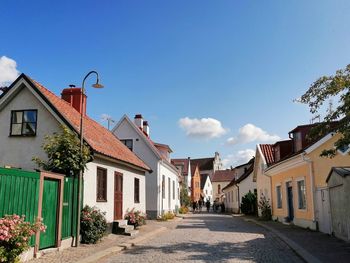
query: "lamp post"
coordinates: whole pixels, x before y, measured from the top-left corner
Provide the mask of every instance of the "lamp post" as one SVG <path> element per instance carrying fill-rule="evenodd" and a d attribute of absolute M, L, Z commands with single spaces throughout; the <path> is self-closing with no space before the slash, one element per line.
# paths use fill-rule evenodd
<path fill-rule="evenodd" d="M 84 117 L 84 110 L 83 112 L 84 107 L 83 102 L 84 104 L 85 90 L 85 82 L 88 77 L 92 74 L 96 74 L 96 83 L 92 85 L 92 87 L 97 88 L 103 88 L 104 86 L 99 83 L 99 76 L 97 72 L 95 71 L 90 71 L 84 78 L 82 84 L 81 92 L 80 105 L 81 109 L 80 110 L 81 115 L 80 116 L 80 154 L 81 162 L 83 159 L 83 141 L 84 137 L 83 133 L 84 131 L 83 127 Z M 77 247 L 79 246 L 80 224 L 81 201 L 82 196 L 81 198 L 82 192 L 81 194 L 82 186 L 82 182 L 84 170 L 82 168 L 79 173 L 78 182 L 78 194 L 77 215 L 77 227 L 75 245 Z"/>

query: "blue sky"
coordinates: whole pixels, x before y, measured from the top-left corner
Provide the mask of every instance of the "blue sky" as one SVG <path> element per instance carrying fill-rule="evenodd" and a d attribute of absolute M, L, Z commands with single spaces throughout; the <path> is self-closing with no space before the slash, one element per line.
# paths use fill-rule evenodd
<path fill-rule="evenodd" d="M 79 86 L 87 71 L 97 69 L 106 88 L 102 90 L 88 90 L 88 114 L 101 122 L 101 114 L 107 114 L 117 121 L 124 113 L 132 117 L 136 113 L 141 113 L 150 122 L 151 136 L 155 141 L 169 144 L 174 150 L 173 157 L 206 157 L 218 150 L 228 166 L 246 160 L 259 142 L 272 142 L 278 138 L 286 138 L 289 131 L 299 124 L 309 123 L 311 117 L 306 106 L 291 102 L 306 91 L 310 84 L 322 75 L 334 73 L 336 69 L 345 67 L 350 61 L 350 2 L 345 0 L 276 1 L 203 1 L 22 1 L 2 0 L 0 5 L 2 17 L 0 55 L 13 59 L 17 64 L 18 71 L 26 73 L 43 84 L 57 94 L 70 83 Z"/>

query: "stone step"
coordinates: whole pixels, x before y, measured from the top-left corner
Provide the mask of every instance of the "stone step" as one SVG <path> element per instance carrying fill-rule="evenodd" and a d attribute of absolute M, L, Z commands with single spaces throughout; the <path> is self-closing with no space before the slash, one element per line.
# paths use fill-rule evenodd
<path fill-rule="evenodd" d="M 139 230 L 130 230 L 132 231 L 125 232 L 124 235 L 129 236 L 134 236 L 138 234 L 139 232 Z"/>
<path fill-rule="evenodd" d="M 123 235 L 127 235 L 131 236 L 136 235 L 132 232 L 134 231 L 134 227 L 133 225 L 129 225 L 125 224 L 128 222 L 125 220 L 117 220 L 119 221 L 114 221 L 113 224 L 112 233 L 117 234 Z"/>

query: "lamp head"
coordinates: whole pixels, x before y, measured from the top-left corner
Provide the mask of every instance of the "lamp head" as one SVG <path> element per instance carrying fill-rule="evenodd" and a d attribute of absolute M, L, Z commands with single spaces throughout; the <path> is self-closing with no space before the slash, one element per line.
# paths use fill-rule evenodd
<path fill-rule="evenodd" d="M 96 83 L 91 86 L 98 89 L 105 87 L 97 81 Z"/>

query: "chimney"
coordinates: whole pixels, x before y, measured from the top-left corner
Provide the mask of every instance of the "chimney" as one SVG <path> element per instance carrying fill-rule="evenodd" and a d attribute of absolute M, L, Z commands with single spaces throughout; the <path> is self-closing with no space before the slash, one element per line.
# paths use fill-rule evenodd
<path fill-rule="evenodd" d="M 82 96 L 81 92 L 81 88 L 76 88 L 75 85 L 69 85 L 70 88 L 67 88 L 63 90 L 61 94 L 61 98 L 66 101 L 75 109 L 80 113 L 83 112 L 84 117 L 86 114 L 86 101 L 87 95 L 86 97 L 85 93 L 82 102 L 82 106 L 81 103 L 81 96 Z"/>
<path fill-rule="evenodd" d="M 148 123 L 148 121 L 143 121 L 143 130 L 147 137 L 150 137 L 150 129 Z"/>
<path fill-rule="evenodd" d="M 134 122 L 138 128 L 142 131 L 143 131 L 143 118 L 141 114 L 136 114 L 134 118 Z"/>

